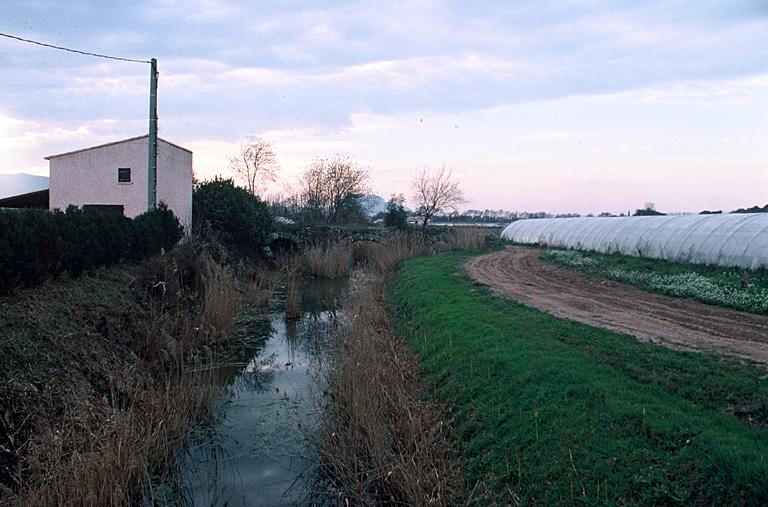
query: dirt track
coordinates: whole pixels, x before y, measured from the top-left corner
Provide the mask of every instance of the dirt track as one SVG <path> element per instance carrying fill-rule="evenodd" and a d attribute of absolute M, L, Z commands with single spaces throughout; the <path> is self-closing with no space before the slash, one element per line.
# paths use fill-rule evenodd
<path fill-rule="evenodd" d="M 540 250 L 511 247 L 504 251 L 472 259 L 467 264 L 468 271 L 475 280 L 488 286 L 493 290 L 527 305 L 546 311 L 556 316 L 631 335 L 641 340 L 659 343 L 676 348 L 703 350 L 735 355 L 768 364 L 768 317 L 647 292 L 609 280 L 587 276 L 539 260 Z"/>

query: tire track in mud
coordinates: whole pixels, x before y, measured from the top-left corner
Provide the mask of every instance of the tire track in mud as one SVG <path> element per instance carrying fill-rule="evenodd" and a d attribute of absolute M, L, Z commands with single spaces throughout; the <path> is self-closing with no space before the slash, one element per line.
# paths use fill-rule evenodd
<path fill-rule="evenodd" d="M 768 365 L 768 317 L 701 303 L 696 301 L 647 292 L 634 287 L 568 270 L 540 260 L 540 250 L 518 247 L 510 247 L 503 251 L 471 259 L 465 264 L 473 280 L 488 286 L 495 292 L 559 317 L 634 336 L 639 340 L 652 342 L 679 349 L 705 351 L 738 356 Z"/>

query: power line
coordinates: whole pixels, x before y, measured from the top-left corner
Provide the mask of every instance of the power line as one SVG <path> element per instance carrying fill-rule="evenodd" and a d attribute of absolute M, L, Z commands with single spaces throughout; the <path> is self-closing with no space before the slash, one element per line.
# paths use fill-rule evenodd
<path fill-rule="evenodd" d="M 107 59 L 130 62 L 151 64 L 150 61 L 117 57 L 83 51 L 57 46 L 23 38 L 16 36 L 3 33 L 0 33 L 0 36 L 45 47 L 56 49 L 79 54 Z"/>

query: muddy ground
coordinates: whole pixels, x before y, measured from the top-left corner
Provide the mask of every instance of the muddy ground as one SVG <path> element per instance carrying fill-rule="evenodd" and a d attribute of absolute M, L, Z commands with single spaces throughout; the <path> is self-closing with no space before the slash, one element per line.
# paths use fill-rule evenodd
<path fill-rule="evenodd" d="M 688 299 L 675 298 L 643 291 L 637 288 L 601 278 L 575 272 L 539 260 L 540 250 L 517 247 L 510 247 L 503 251 L 471 259 L 466 266 L 473 279 L 489 287 L 495 292 L 560 317 L 634 336 L 638 339 L 680 349 L 705 351 L 738 356 L 768 365 L 768 317 L 705 304 Z"/>

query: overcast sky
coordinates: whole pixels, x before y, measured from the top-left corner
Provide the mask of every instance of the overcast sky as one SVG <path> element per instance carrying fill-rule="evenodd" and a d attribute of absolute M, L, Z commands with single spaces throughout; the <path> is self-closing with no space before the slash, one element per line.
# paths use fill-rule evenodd
<path fill-rule="evenodd" d="M 730 209 L 768 202 L 768 0 L 624 1 L 418 1 L 337 2 L 201 0 L 109 1 L 2 0 L 0 32 L 83 50 L 136 59 L 158 58 L 160 136 L 194 151 L 194 170 L 202 178 L 228 173 L 226 158 L 244 137 L 255 134 L 273 142 L 282 166 L 281 184 L 288 186 L 312 159 L 344 151 L 371 168 L 373 191 L 387 197 L 394 192 L 410 193 L 410 178 L 418 167 L 450 166 L 474 208 L 564 212 L 628 211 L 653 201 L 660 210 Z M 149 65 L 96 59 L 0 38 L 0 172 L 48 173 L 44 156 L 147 133 Z"/>

